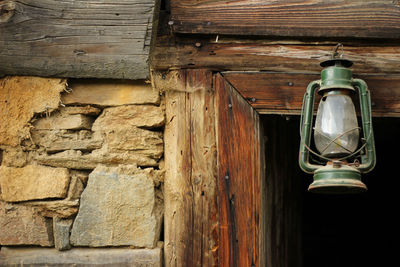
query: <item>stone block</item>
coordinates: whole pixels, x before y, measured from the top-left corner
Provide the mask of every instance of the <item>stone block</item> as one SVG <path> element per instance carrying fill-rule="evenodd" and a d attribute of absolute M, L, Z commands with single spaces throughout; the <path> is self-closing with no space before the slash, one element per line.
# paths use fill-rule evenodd
<path fill-rule="evenodd" d="M 146 249 L 112 248 L 99 248 L 95 249 L 87 248 L 76 248 L 66 251 L 59 251 L 53 248 L 16 248 L 2 247 L 0 253 L 0 266 L 32 266 L 65 267 L 69 266 L 86 267 L 90 266 L 105 267 L 162 267 L 162 248 Z"/>
<path fill-rule="evenodd" d="M 154 106 L 148 105 L 126 105 L 128 106 L 113 107 L 104 109 L 102 114 L 97 118 L 93 125 L 92 129 L 93 131 L 110 132 L 116 130 L 129 130 L 135 127 L 150 128 L 156 128 L 160 127 L 164 125 L 165 121 L 164 113 L 161 107 Z"/>
<path fill-rule="evenodd" d="M 34 201 L 24 202 L 24 205 L 28 206 L 33 207 L 37 210 L 39 214 L 45 217 L 50 217 L 69 218 L 77 214 L 79 207 L 79 199 L 70 199 L 72 200 L 64 199 L 66 200 L 43 201 Z"/>
<path fill-rule="evenodd" d="M 72 226 L 73 220 L 71 219 L 66 219 L 54 218 L 53 220 L 53 224 L 54 240 L 55 248 L 61 251 L 65 250 L 69 250 L 71 248 L 70 241 L 70 230 Z"/>
<path fill-rule="evenodd" d="M 70 185 L 68 190 L 67 199 L 79 199 L 84 189 L 85 185 L 82 177 L 84 175 L 81 173 L 79 173 L 76 171 L 72 172 L 71 173 L 71 178 Z M 86 179 L 87 181 L 87 176 Z"/>
<path fill-rule="evenodd" d="M 29 245 L 52 246 L 54 245 L 52 227 L 52 220 L 39 216 L 35 208 L 31 207 L 28 207 L 16 204 L 8 204 L 0 201 L 0 245 Z"/>
<path fill-rule="evenodd" d="M 37 145 L 43 146 L 47 152 L 52 153 L 58 152 L 66 150 L 74 150 L 91 151 L 95 149 L 102 148 L 103 140 L 99 134 L 94 134 L 90 131 L 86 130 L 74 131 L 72 132 L 68 130 L 32 130 L 31 134 L 33 142 Z"/>
<path fill-rule="evenodd" d="M 134 164 L 141 167 L 151 167 L 158 166 L 158 161 L 149 155 L 140 151 L 129 151 L 111 152 L 105 147 L 101 149 L 94 150 L 89 154 L 84 154 L 80 151 L 74 150 L 69 150 L 50 155 L 39 155 L 35 157 L 36 161 L 41 164 L 56 167 L 63 167 L 81 170 L 92 170 L 99 164 L 109 165 L 130 164 Z"/>
<path fill-rule="evenodd" d="M 37 165 L 28 165 L 22 168 L 19 168 L 0 166 L 0 180 L 2 199 L 8 202 L 15 202 L 39 199 L 56 198 L 63 198 L 66 196 L 70 179 L 69 171 L 65 168 L 55 168 Z"/>
<path fill-rule="evenodd" d="M 49 117 L 42 118 L 37 120 L 33 125 L 34 129 L 41 130 L 48 130 L 67 129 L 71 130 L 88 129 L 90 130 L 93 122 L 93 118 L 80 114 L 71 115 L 67 115 L 57 112 Z"/>
<path fill-rule="evenodd" d="M 124 80 L 126 81 L 106 80 L 78 80 L 69 82 L 72 92 L 68 94 L 64 94 L 61 101 L 65 104 L 90 104 L 106 106 L 114 106 L 130 104 L 160 104 L 160 96 L 158 90 L 153 89 L 151 85 L 139 80 L 137 81 L 132 81 Z"/>
<path fill-rule="evenodd" d="M 143 170 L 133 166 L 106 167 L 99 165 L 89 176 L 88 183 L 81 197 L 81 203 L 79 211 L 72 228 L 71 235 L 71 244 L 75 246 L 88 246 L 93 247 L 116 246 L 125 246 L 144 247 L 151 248 L 155 247 L 159 239 L 163 205 L 157 200 L 153 180 L 153 172 L 150 170 Z"/>
<path fill-rule="evenodd" d="M 96 116 L 101 113 L 101 109 L 88 105 L 86 106 L 70 106 L 64 107 L 60 109 L 63 113 L 71 115 L 80 114 L 86 115 L 89 116 Z"/>
<path fill-rule="evenodd" d="M 161 132 L 156 132 L 148 130 L 138 128 L 134 128 L 130 130 L 121 130 L 117 129 L 113 131 L 106 134 L 106 140 L 107 146 L 110 152 L 119 152 L 122 150 L 135 151 L 140 154 L 146 155 L 152 158 L 157 159 L 161 158 L 163 154 L 163 136 Z"/>
<path fill-rule="evenodd" d="M 57 108 L 60 102 L 60 94 L 66 87 L 66 79 L 31 77 L 22 77 L 16 76 L 14 77 L 5 77 L 0 80 L 0 145 L 17 146 L 22 139 L 29 138 L 29 122 L 35 113 L 40 113 L 46 111 L 51 111 Z"/>

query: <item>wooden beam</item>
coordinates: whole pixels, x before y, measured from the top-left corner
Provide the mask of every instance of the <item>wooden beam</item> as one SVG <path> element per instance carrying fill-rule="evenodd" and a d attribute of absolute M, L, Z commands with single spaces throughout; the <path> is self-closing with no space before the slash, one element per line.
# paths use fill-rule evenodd
<path fill-rule="evenodd" d="M 321 72 L 320 62 L 329 58 L 333 48 L 338 41 L 312 42 L 262 40 L 258 41 L 252 40 L 234 40 L 220 37 L 217 43 L 215 37 L 213 39 L 196 37 L 190 38 L 171 38 L 163 36 L 159 38 L 152 56 L 152 69 L 191 68 L 207 68 L 218 71 L 235 70 L 259 70 L 281 72 L 298 72 L 317 73 Z M 358 43 L 344 42 L 344 56 L 354 62 L 353 73 L 364 74 L 400 74 L 400 43 L 375 43 L 371 41 Z"/>
<path fill-rule="evenodd" d="M 219 238 L 219 266 L 256 266 L 265 266 L 266 257 L 266 238 L 264 228 L 265 219 L 264 194 L 263 189 L 265 189 L 264 181 L 263 142 L 263 135 L 258 114 L 236 91 L 221 75 L 217 74 L 215 78 L 217 116 L 218 156 L 218 184 L 220 233 Z"/>
<path fill-rule="evenodd" d="M 40 1 L 30 0 L 15 1 L 11 0 L 0 1 L 0 75 L 21 75 L 48 76 L 83 78 L 111 78 L 146 79 L 149 75 L 148 61 L 151 41 L 153 33 L 152 29 L 157 28 L 157 24 L 153 24 L 153 13 L 157 17 L 160 0 L 135 0 L 111 1 L 95 0 L 91 1 L 47 0 Z"/>
<path fill-rule="evenodd" d="M 214 93 L 212 86 L 212 72 L 204 70 L 183 70 L 176 72 L 172 72 L 166 77 L 158 74 L 153 75 L 156 87 L 166 92 L 166 111 L 167 121 L 164 138 L 165 142 L 165 163 L 166 169 L 164 193 L 165 203 L 165 244 L 164 249 L 166 266 L 212 266 L 217 265 L 218 233 L 217 194 L 216 183 L 217 169 L 215 126 Z M 170 82 L 171 78 L 175 82 Z"/>
<path fill-rule="evenodd" d="M 262 114 L 300 114 L 304 93 L 309 82 L 320 79 L 319 74 L 299 73 L 271 73 L 249 72 L 227 72 L 222 74 L 258 112 Z M 400 75 L 356 75 L 354 76 L 365 80 L 367 83 L 371 92 L 372 106 L 373 116 L 394 117 L 400 117 Z M 354 99 L 356 106 L 358 108 L 358 100 Z"/>
<path fill-rule="evenodd" d="M 387 0 L 355 0 L 351 1 L 343 0 L 327 0 L 323 1 L 317 0 L 302 1 L 292 0 L 248 0 L 230 1 L 220 0 L 216 1 L 202 0 L 182 0 L 178 1 L 171 1 L 171 19 L 174 23 L 173 30 L 180 33 L 249 35 L 286 36 L 371 38 L 400 38 L 400 6 L 399 1 Z"/>

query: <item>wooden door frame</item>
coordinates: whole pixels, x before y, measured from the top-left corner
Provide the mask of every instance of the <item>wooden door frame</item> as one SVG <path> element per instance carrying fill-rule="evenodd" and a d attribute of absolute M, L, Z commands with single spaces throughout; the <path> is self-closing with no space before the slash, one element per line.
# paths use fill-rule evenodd
<path fill-rule="evenodd" d="M 165 136 L 165 181 L 164 185 L 165 209 L 165 230 L 164 257 L 166 266 L 241 266 L 245 263 L 249 266 L 264 266 L 265 233 L 260 234 L 260 222 L 264 220 L 262 205 L 260 177 L 263 177 L 263 165 L 258 165 L 263 159 L 261 131 L 258 114 L 225 79 L 221 74 L 214 74 L 209 70 L 180 70 L 167 73 L 153 73 L 154 86 L 165 92 L 166 119 Z M 239 140 L 236 145 L 245 148 L 240 140 L 248 137 L 252 138 L 250 149 L 242 150 L 236 153 L 230 149 L 233 142 Z M 247 166 L 238 170 L 242 153 L 258 168 Z M 249 188 L 240 186 L 240 172 L 250 172 L 245 182 L 250 184 Z M 247 207 L 250 211 L 247 216 L 239 215 L 252 221 L 249 225 L 246 220 L 235 217 L 233 213 L 247 213 Z M 235 194 L 241 203 L 234 203 Z M 255 195 L 247 200 L 246 193 Z M 246 124 L 248 128 L 243 128 L 238 132 L 242 124 Z M 252 181 L 253 175 L 259 179 Z M 241 188 L 249 189 L 242 192 Z M 233 138 L 236 132 L 237 139 Z M 255 190 L 260 193 L 251 193 Z"/>
<path fill-rule="evenodd" d="M 222 94 L 227 92 L 216 90 L 217 77 L 210 69 L 182 69 L 165 73 L 153 72 L 153 82 L 155 87 L 165 93 L 166 118 L 165 137 L 165 168 L 166 172 L 164 190 L 165 194 L 165 230 L 164 257 L 166 266 L 223 266 L 224 260 L 232 263 L 231 251 L 226 250 L 224 237 L 221 233 L 221 224 L 222 205 L 226 199 L 220 195 L 224 188 L 220 182 L 224 180 L 225 173 L 221 166 L 221 159 L 227 156 L 222 154 L 221 138 L 222 134 L 218 119 L 222 117 L 220 113 L 229 111 L 229 103 L 222 103 Z M 254 107 L 254 114 L 298 114 L 301 108 L 301 97 L 308 82 L 319 77 L 313 74 L 250 72 L 227 72 L 219 74 L 237 96 L 243 96 L 243 104 Z M 400 75 L 367 76 L 364 77 L 371 86 L 374 115 L 398 117 L 400 113 L 399 99 L 400 91 L 394 89 L 400 87 Z M 257 260 L 251 263 L 255 266 L 265 266 L 265 249 L 265 236 L 257 240 L 260 251 Z M 263 224 L 264 218 L 260 218 L 259 223 Z"/>

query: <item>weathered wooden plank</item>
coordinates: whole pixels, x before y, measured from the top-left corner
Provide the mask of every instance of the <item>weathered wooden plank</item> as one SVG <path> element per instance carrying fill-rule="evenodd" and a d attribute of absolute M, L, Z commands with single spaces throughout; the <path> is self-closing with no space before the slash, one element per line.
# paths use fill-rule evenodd
<path fill-rule="evenodd" d="M 42 1 L 26 0 L 19 1 L 8 0 L 0 2 L 0 75 L 28 75 L 43 76 L 113 78 L 146 79 L 149 75 L 148 60 L 150 49 L 150 44 L 153 32 L 153 14 L 157 17 L 159 0 L 139 0 L 107 1 L 96 0 L 91 1 L 46 0 Z"/>
<path fill-rule="evenodd" d="M 258 112 L 262 114 L 300 114 L 304 93 L 309 82 L 320 79 L 320 74 L 294 73 L 271 73 L 249 72 L 226 72 L 223 75 Z M 373 116 L 396 117 L 400 117 L 400 75 L 353 75 L 366 81 L 371 92 L 372 106 Z M 353 98 L 357 109 L 359 103 L 357 98 Z M 316 103 L 318 103 L 319 97 L 318 95 Z"/>
<path fill-rule="evenodd" d="M 66 251 L 59 251 L 53 248 L 20 248 L 2 247 L 0 253 L 0 266 L 43 266 L 56 267 L 79 266 L 106 266 L 137 267 L 141 266 L 158 267 L 162 267 L 162 251 L 160 248 L 150 249 L 138 249 L 116 248 L 76 248 Z"/>
<path fill-rule="evenodd" d="M 204 70 L 183 70 L 178 72 L 173 72 L 162 81 L 154 82 L 161 88 L 166 91 L 166 107 L 167 123 L 165 131 L 165 159 L 166 165 L 165 188 L 165 266 L 212 266 L 217 264 L 218 233 L 216 175 L 216 146 L 215 127 L 214 94 L 212 87 L 212 72 Z M 178 83 L 169 83 L 168 81 L 172 77 Z"/>
<path fill-rule="evenodd" d="M 173 27 L 174 31 L 183 33 L 220 34 L 247 35 L 292 36 L 334 37 L 369 38 L 400 38 L 400 6 L 399 1 L 387 0 L 327 0 L 323 1 L 317 0 L 300 1 L 296 0 L 242 0 L 230 1 L 220 0 L 216 1 L 202 0 L 183 0 L 179 1 L 171 1 L 171 20 L 174 21 Z"/>
<path fill-rule="evenodd" d="M 252 40 L 226 40 L 221 36 L 217 42 L 213 39 L 203 39 L 199 38 L 187 39 L 170 39 L 163 37 L 158 40 L 152 56 L 152 67 L 156 69 L 183 68 L 207 68 L 220 71 L 229 70 L 258 70 L 286 72 L 303 72 L 318 73 L 321 69 L 318 63 L 329 58 L 333 48 L 337 42 L 316 42 L 264 41 L 256 42 Z M 354 62 L 353 69 L 355 73 L 366 73 L 381 74 L 400 73 L 400 44 L 390 43 L 383 44 L 368 42 L 356 43 L 344 42 L 344 56 Z"/>
<path fill-rule="evenodd" d="M 263 236 L 260 217 L 262 211 L 261 190 L 262 170 L 263 166 L 260 145 L 261 145 L 259 127 L 259 116 L 251 106 L 226 82 L 222 76 L 218 74 L 215 79 L 217 115 L 218 173 L 220 235 L 219 236 L 219 266 L 264 266 L 260 259 L 265 260 L 259 253 L 265 248 L 260 244 L 266 241 L 261 239 Z"/>

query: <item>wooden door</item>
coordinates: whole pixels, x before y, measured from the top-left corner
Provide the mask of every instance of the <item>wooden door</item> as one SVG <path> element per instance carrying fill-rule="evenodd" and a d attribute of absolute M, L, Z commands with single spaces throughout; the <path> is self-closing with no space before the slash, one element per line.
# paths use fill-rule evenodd
<path fill-rule="evenodd" d="M 265 207 L 264 195 L 265 190 L 263 138 L 259 115 L 247 102 L 225 79 L 220 73 L 215 76 L 217 145 L 218 157 L 218 196 L 219 226 L 219 266 L 265 266 L 266 247 L 265 242 Z"/>

